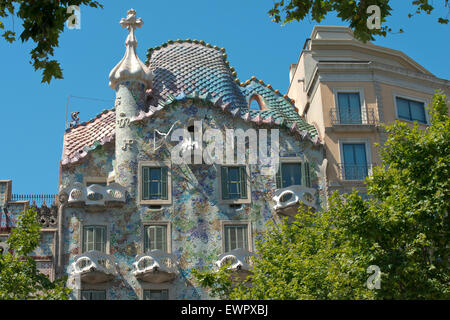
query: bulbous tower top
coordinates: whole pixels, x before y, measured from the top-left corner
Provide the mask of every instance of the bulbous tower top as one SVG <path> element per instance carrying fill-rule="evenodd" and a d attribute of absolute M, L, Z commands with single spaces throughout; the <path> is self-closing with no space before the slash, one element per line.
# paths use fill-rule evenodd
<path fill-rule="evenodd" d="M 124 28 L 126 28 L 129 32 L 125 42 L 126 50 L 125 54 L 121 61 L 111 70 L 109 77 L 109 86 L 115 90 L 117 85 L 121 82 L 129 80 L 143 82 L 146 86 L 146 88 L 150 88 L 152 84 L 153 74 L 138 57 L 136 52 L 137 42 L 135 35 L 135 30 L 143 25 L 143 20 L 140 18 L 136 18 L 136 12 L 134 9 L 130 9 L 126 18 L 121 18 L 120 25 Z"/>

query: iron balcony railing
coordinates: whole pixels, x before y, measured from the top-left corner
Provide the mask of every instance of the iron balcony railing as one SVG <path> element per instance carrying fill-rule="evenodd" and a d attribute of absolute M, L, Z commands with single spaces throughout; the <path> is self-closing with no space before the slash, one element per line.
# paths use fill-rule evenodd
<path fill-rule="evenodd" d="M 361 110 L 361 112 L 351 112 L 348 110 L 336 108 L 331 108 L 330 113 L 331 121 L 333 125 L 374 125 L 375 121 L 374 110 L 370 109 Z"/>
<path fill-rule="evenodd" d="M 49 208 L 53 201 L 56 201 L 56 194 L 12 194 L 11 196 L 11 200 L 14 201 L 29 201 L 32 206 L 33 202 L 39 207 L 41 206 L 44 201 Z"/>
<path fill-rule="evenodd" d="M 374 164 L 365 164 L 359 165 L 361 164 L 349 164 L 341 163 L 339 164 L 338 165 L 339 175 L 340 179 L 345 180 L 364 180 L 370 173 L 371 175 L 372 168 L 376 165 Z"/>

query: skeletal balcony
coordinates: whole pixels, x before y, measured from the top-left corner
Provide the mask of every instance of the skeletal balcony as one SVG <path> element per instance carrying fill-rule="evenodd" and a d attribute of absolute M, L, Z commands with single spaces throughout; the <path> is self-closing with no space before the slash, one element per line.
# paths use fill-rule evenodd
<path fill-rule="evenodd" d="M 81 281 L 83 282 L 92 284 L 105 282 L 110 281 L 116 277 L 118 273 L 117 270 L 117 265 L 114 261 L 112 256 L 96 250 L 92 250 L 75 257 L 74 261 L 72 264 L 73 271 L 71 276 L 80 276 Z"/>
<path fill-rule="evenodd" d="M 222 254 L 218 258 L 218 259 L 215 263 L 218 268 L 226 266 L 236 274 L 241 280 L 245 280 L 248 276 L 252 274 L 252 270 L 250 257 L 255 256 L 255 254 L 245 249 L 238 248 Z"/>
<path fill-rule="evenodd" d="M 153 283 L 161 283 L 171 281 L 177 277 L 179 273 L 177 266 L 177 260 L 176 256 L 172 254 L 166 253 L 158 249 L 154 249 L 144 254 L 138 255 L 136 256 L 136 260 L 133 264 L 135 270 L 133 273 L 137 279 L 143 281 Z"/>
<path fill-rule="evenodd" d="M 80 207 L 85 206 L 89 209 L 96 210 L 103 210 L 109 207 L 122 207 L 126 201 L 126 195 L 125 188 L 116 183 L 112 183 L 106 186 L 95 184 L 90 185 L 86 187 L 81 183 L 77 182 L 60 191 L 59 196 L 60 201 L 74 207 Z"/>
<path fill-rule="evenodd" d="M 276 190 L 272 200 L 276 203 L 273 208 L 276 213 L 284 216 L 293 217 L 297 214 L 299 206 L 302 205 L 307 207 L 310 209 L 317 210 L 316 200 L 315 193 L 315 189 L 309 188 L 299 185 L 293 185 L 288 187 L 279 189 Z"/>

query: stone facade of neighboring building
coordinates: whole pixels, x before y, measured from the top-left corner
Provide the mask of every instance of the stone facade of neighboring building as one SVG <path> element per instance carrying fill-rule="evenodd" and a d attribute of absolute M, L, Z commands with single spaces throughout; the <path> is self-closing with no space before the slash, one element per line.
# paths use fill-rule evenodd
<path fill-rule="evenodd" d="M 36 260 L 38 270 L 47 275 L 53 281 L 55 278 L 56 254 L 56 250 L 58 208 L 55 199 L 55 195 L 18 195 L 12 194 L 12 180 L 0 180 L 0 253 L 8 252 L 12 252 L 6 241 L 11 231 L 16 225 L 19 215 L 30 206 L 36 209 L 38 216 L 38 220 L 41 226 L 41 240 L 39 245 L 30 255 Z M 46 199 L 49 204 L 46 204 Z"/>
<path fill-rule="evenodd" d="M 309 123 L 315 126 L 323 143 L 328 164 L 326 170 L 328 194 L 336 190 L 343 192 L 351 192 L 353 188 L 358 189 L 364 197 L 367 189 L 362 181 L 370 174 L 372 167 L 380 164 L 381 160 L 375 143 L 383 144 L 386 140 L 386 135 L 380 123 L 391 124 L 398 119 L 410 124 L 417 123 L 424 129 L 429 123 L 429 117 L 426 107 L 431 103 L 432 97 L 436 90 L 440 90 L 450 97 L 450 81 L 436 77 L 415 61 L 402 52 L 370 43 L 363 43 L 355 39 L 350 28 L 331 26 L 316 26 L 306 41 L 297 63 L 290 66 L 290 84 L 287 95 L 294 100 L 301 116 Z"/>

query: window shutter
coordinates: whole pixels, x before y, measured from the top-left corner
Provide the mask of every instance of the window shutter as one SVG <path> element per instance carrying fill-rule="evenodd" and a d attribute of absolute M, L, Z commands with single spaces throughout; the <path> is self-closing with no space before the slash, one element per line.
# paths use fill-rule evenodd
<path fill-rule="evenodd" d="M 246 167 L 240 167 L 240 176 L 241 194 L 241 198 L 246 199 L 247 197 L 247 180 Z"/>
<path fill-rule="evenodd" d="M 302 185 L 303 185 L 307 187 L 311 187 L 311 186 L 310 167 L 308 162 L 304 162 L 301 167 L 302 171 Z"/>
<path fill-rule="evenodd" d="M 222 199 L 228 199 L 228 168 L 226 167 L 221 167 L 221 179 L 222 195 Z"/>
<path fill-rule="evenodd" d="M 146 199 L 146 200 L 150 198 L 149 195 L 149 168 L 147 167 L 143 167 L 142 170 L 142 199 Z"/>
<path fill-rule="evenodd" d="M 167 200 L 168 198 L 168 169 L 167 167 L 163 167 L 162 169 L 161 167 L 161 188 L 162 198 L 163 200 Z"/>
<path fill-rule="evenodd" d="M 278 189 L 282 188 L 281 177 L 281 164 L 279 164 L 277 173 L 276 174 L 276 188 Z"/>

